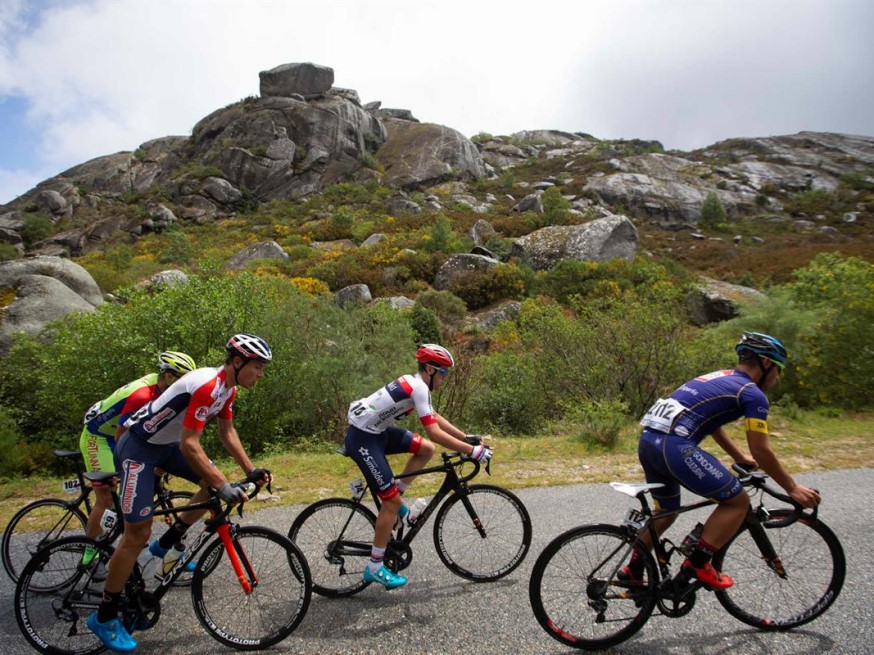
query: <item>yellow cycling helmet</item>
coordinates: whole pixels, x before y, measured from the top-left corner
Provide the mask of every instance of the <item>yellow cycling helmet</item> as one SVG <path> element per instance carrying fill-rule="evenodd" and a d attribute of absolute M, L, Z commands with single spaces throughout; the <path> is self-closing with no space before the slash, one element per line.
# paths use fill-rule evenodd
<path fill-rule="evenodd" d="M 160 373 L 172 371 L 179 377 L 196 369 L 196 365 L 193 359 L 185 353 L 174 351 L 166 351 L 159 354 L 158 359 Z"/>

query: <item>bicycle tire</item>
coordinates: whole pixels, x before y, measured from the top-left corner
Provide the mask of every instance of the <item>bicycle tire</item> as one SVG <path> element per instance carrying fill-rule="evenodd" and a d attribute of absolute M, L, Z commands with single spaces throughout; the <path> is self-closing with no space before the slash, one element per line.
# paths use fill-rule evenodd
<path fill-rule="evenodd" d="M 229 561 L 222 540 L 215 540 L 208 546 L 195 570 L 191 591 L 195 613 L 201 624 L 211 636 L 226 646 L 240 650 L 260 650 L 276 644 L 293 632 L 305 615 L 310 604 L 312 581 L 306 559 L 297 546 L 286 537 L 272 530 L 258 526 L 247 526 L 234 529 L 232 540 L 241 560 L 250 562 L 258 583 L 250 593 L 246 593 Z"/>
<path fill-rule="evenodd" d="M 86 627 L 86 619 L 98 606 L 102 598 L 103 582 L 96 579 L 99 561 L 108 561 L 113 549 L 83 536 L 73 536 L 52 542 L 39 551 L 23 569 L 15 589 L 14 600 L 16 620 L 21 633 L 32 647 L 47 655 L 95 655 L 105 650 L 104 644 Z M 100 554 L 90 565 L 82 566 L 81 561 L 85 548 L 89 545 L 98 549 Z"/>
<path fill-rule="evenodd" d="M 361 591 L 371 583 L 363 581 L 363 573 L 370 556 L 370 545 L 374 537 L 376 517 L 369 508 L 346 498 L 331 498 L 318 501 L 303 510 L 289 529 L 288 536 L 302 550 L 308 561 L 313 579 L 313 591 L 322 596 L 335 598 L 350 596 Z M 335 549 L 340 532 L 349 521 L 343 536 L 343 540 L 359 542 L 362 546 L 358 555 L 349 551 L 341 553 Z"/>
<path fill-rule="evenodd" d="M 609 525 L 587 525 L 570 530 L 553 539 L 541 553 L 534 564 L 529 584 L 529 600 L 537 621 L 550 636 L 563 644 L 585 650 L 597 650 L 610 647 L 626 640 L 639 631 L 652 614 L 656 601 L 657 569 L 652 556 L 639 546 L 635 546 L 644 562 L 643 577 L 639 584 L 633 585 L 612 580 L 611 575 L 631 561 L 630 538 L 622 528 Z"/>
<path fill-rule="evenodd" d="M 493 485 L 471 485 L 465 493 L 455 493 L 443 503 L 436 514 L 434 528 L 434 543 L 439 558 L 450 571 L 463 578 L 480 582 L 493 581 L 505 576 L 518 567 L 524 559 L 530 547 L 532 532 L 530 517 L 523 503 L 511 492 Z M 475 513 L 479 526 L 469 514 L 466 503 L 470 505 Z"/>
<path fill-rule="evenodd" d="M 20 573 L 29 560 L 43 547 L 47 544 L 67 536 L 84 535 L 87 516 L 76 506 L 59 499 L 43 499 L 28 504 L 16 513 L 5 528 L 2 538 L 2 563 L 7 574 L 13 582 L 17 582 Z"/>
<path fill-rule="evenodd" d="M 765 630 L 787 630 L 810 622 L 826 611 L 837 598 L 842 588 L 846 573 L 846 561 L 842 546 L 833 532 L 822 522 L 801 517 L 795 518 L 793 510 L 771 510 L 770 518 L 762 522 L 766 533 L 781 561 L 787 577 L 781 577 L 768 565 L 751 536 L 749 529 L 745 527 L 712 559 L 714 566 L 730 575 L 735 581 L 734 586 L 716 592 L 716 597 L 729 614 L 744 623 Z"/>

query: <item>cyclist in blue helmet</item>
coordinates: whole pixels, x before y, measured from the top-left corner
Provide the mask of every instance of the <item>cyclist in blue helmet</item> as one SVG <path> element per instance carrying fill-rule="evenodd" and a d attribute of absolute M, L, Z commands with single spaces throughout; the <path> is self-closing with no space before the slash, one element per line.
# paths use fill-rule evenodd
<path fill-rule="evenodd" d="M 657 508 L 671 510 L 680 507 L 680 486 L 719 504 L 707 520 L 696 546 L 681 567 L 685 576 L 697 578 L 711 588 L 729 588 L 734 582 L 729 576 L 715 570 L 710 562 L 714 553 L 727 543 L 743 522 L 750 501 L 738 479 L 715 457 L 698 446 L 709 435 L 737 463 L 747 468 L 762 468 L 796 501 L 805 507 L 815 507 L 821 499 L 816 491 L 796 483 L 780 462 L 771 448 L 768 430 L 769 402 L 765 394 L 776 386 L 787 361 L 787 352 L 782 343 L 772 336 L 755 332 L 744 332 L 736 347 L 738 362 L 735 368 L 707 373 L 684 383 L 667 398 L 657 400 L 642 419 L 643 429 L 639 445 L 639 458 L 648 483 L 663 483 L 663 487 L 651 490 Z M 727 434 L 724 426 L 742 416 L 744 420 L 750 456 L 746 456 Z M 641 579 L 643 564 L 637 556 L 619 575 L 631 582 Z M 660 535 L 670 526 L 675 517 L 669 517 L 655 523 Z"/>

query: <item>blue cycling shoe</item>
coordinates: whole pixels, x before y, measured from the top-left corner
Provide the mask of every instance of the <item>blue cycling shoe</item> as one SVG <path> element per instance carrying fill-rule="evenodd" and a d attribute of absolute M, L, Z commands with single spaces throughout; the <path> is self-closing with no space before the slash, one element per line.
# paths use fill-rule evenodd
<path fill-rule="evenodd" d="M 407 578 L 398 574 L 394 573 L 382 565 L 375 573 L 371 572 L 370 568 L 366 567 L 364 571 L 363 579 L 367 582 L 371 583 L 375 582 L 381 584 L 387 589 L 394 589 L 402 586 L 407 583 Z"/>
<path fill-rule="evenodd" d="M 86 623 L 87 627 L 92 631 L 109 650 L 122 653 L 129 653 L 135 650 L 139 643 L 130 635 L 122 624 L 119 618 L 115 618 L 105 623 L 98 622 L 96 610 L 87 618 Z"/>
<path fill-rule="evenodd" d="M 163 558 L 170 549 L 165 549 L 159 545 L 159 541 L 156 539 L 149 544 L 148 550 L 154 557 Z M 185 572 L 192 573 L 196 568 L 196 563 L 193 559 L 185 565 L 184 570 Z"/>

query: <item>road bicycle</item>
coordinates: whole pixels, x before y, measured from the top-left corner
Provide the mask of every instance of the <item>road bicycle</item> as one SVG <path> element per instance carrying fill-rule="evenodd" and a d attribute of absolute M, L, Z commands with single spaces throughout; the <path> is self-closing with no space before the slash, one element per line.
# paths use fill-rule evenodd
<path fill-rule="evenodd" d="M 11 519 L 4 530 L 0 546 L 3 567 L 12 581 L 17 582 L 21 571 L 29 560 L 44 546 L 63 537 L 84 534 L 88 516 L 92 509 L 91 493 L 93 488 L 85 476 L 84 460 L 80 451 L 55 450 L 54 454 L 58 457 L 69 461 L 75 467 L 76 477 L 63 482 L 64 491 L 78 494 L 73 500 L 50 498 L 34 501 L 21 508 Z M 173 491 L 167 487 L 169 476 L 164 474 L 156 479 L 155 503 L 158 508 L 170 510 L 190 502 L 193 493 L 186 491 Z M 175 518 L 176 511 L 172 511 L 165 516 L 165 521 L 168 526 Z"/>
<path fill-rule="evenodd" d="M 433 534 L 437 554 L 447 568 L 460 577 L 480 582 L 497 580 L 515 570 L 527 554 L 531 540 L 531 521 L 526 508 L 516 496 L 503 488 L 486 484 L 468 484 L 480 472 L 481 464 L 458 453 L 442 453 L 442 464 L 414 472 L 405 477 L 442 473 L 444 478 L 441 486 L 412 526 L 399 525 L 390 540 L 385 553 L 384 565 L 394 572 L 406 569 L 413 560 L 412 542 L 423 529 L 430 516 L 436 512 Z M 313 591 L 326 597 L 345 597 L 360 592 L 370 584 L 363 579 L 363 573 L 370 556 L 377 514 L 362 502 L 369 491 L 378 512 L 381 502 L 373 489 L 356 480 L 350 484 L 352 498 L 331 498 L 318 501 L 304 509 L 291 526 L 288 535 L 306 554 L 313 573 Z M 466 473 L 461 469 L 466 465 L 473 467 Z"/>
<path fill-rule="evenodd" d="M 234 504 L 224 503 L 214 493 L 208 501 L 181 507 L 177 511 L 207 509 L 212 516 L 203 522 L 203 528 L 153 590 L 147 589 L 146 578 L 137 562 L 124 588 L 120 616 L 129 632 L 148 630 L 155 626 L 161 615 L 161 599 L 182 574 L 187 564 L 203 551 L 192 575 L 191 596 L 195 614 L 206 631 L 222 644 L 238 650 L 260 650 L 276 644 L 292 633 L 306 614 L 310 602 L 312 581 L 306 559 L 295 544 L 279 533 L 260 526 L 240 526 L 229 519 Z M 26 640 L 39 652 L 54 655 L 95 655 L 105 650 L 104 644 L 86 627 L 86 619 L 101 603 L 103 588 L 100 563 L 108 561 L 114 550 L 107 536 L 95 540 L 75 535 L 52 542 L 39 551 L 24 568 L 15 589 L 14 605 L 17 623 Z M 97 472 L 84 474 L 90 480 L 106 481 L 116 474 Z M 83 563 L 83 554 L 88 546 L 96 548 L 99 554 L 87 564 Z M 254 482 L 236 482 L 251 496 L 258 491 Z M 155 516 L 168 515 L 173 510 L 155 509 Z M 242 504 L 237 510 L 242 517 Z"/>
<path fill-rule="evenodd" d="M 675 551 L 688 556 L 692 545 L 676 545 L 666 538 L 658 539 L 653 521 L 713 505 L 711 501 L 697 502 L 672 511 L 651 511 L 645 494 L 662 485 L 610 483 L 615 490 L 640 500 L 640 510 L 632 507 L 620 526 L 602 524 L 581 526 L 565 532 L 548 544 L 535 562 L 529 584 L 529 600 L 539 624 L 552 637 L 569 646 L 589 650 L 608 648 L 625 640 L 640 630 L 657 607 L 662 615 L 673 618 L 684 616 L 694 607 L 698 590 L 710 588 L 681 571 L 673 576 L 669 563 Z M 789 630 L 813 620 L 826 611 L 839 595 L 845 578 L 846 565 L 843 549 L 836 535 L 818 518 L 818 510 L 806 511 L 788 496 L 766 484 L 767 476 L 760 472 L 750 473 L 735 465 L 742 484 L 748 489 L 752 499 L 746 519 L 732 539 L 713 556 L 713 567 L 732 575 L 734 586 L 714 592 L 717 599 L 729 614 L 742 622 L 763 630 Z M 643 576 L 638 581 L 620 573 L 630 560 L 634 550 L 644 563 Z M 793 507 L 765 508 L 766 494 Z M 655 556 L 641 544 L 641 535 L 649 534 Z"/>

